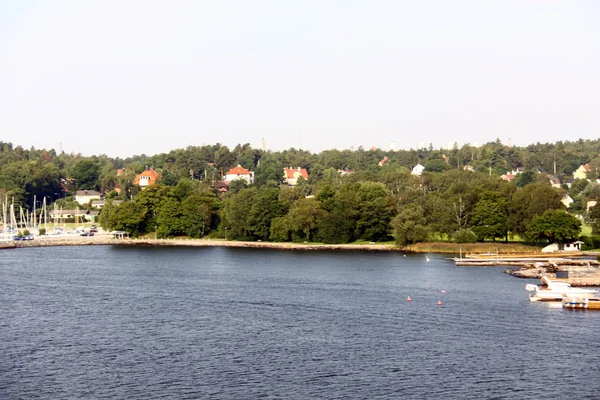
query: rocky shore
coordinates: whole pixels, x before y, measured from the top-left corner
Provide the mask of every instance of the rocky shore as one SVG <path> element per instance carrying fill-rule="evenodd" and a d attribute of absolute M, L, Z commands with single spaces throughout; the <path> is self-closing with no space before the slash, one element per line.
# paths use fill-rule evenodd
<path fill-rule="evenodd" d="M 544 262 L 538 262 L 524 265 L 519 268 L 505 270 L 506 273 L 519 278 L 540 278 L 544 276 L 551 278 L 556 278 L 559 271 L 568 272 L 568 276 L 567 281 L 574 286 L 600 286 L 600 262 L 593 260 L 580 259 L 576 260 L 572 259 L 555 260 Z"/>

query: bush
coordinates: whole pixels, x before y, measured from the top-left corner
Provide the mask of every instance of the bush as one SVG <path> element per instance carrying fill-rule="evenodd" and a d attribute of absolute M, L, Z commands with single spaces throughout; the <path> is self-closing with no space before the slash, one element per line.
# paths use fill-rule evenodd
<path fill-rule="evenodd" d="M 594 242 L 592 238 L 588 236 L 582 236 L 578 239 L 583 242 L 582 249 L 583 250 L 591 250 L 595 248 L 594 246 Z"/>
<path fill-rule="evenodd" d="M 42 236 L 46 234 L 46 232 L 45 228 L 40 228 L 39 231 L 39 235 Z"/>
<path fill-rule="evenodd" d="M 473 243 L 477 242 L 478 238 L 477 236 L 472 230 L 468 229 L 460 229 L 453 234 L 452 237 L 453 242 L 458 243 Z"/>
<path fill-rule="evenodd" d="M 29 236 L 30 234 L 30 233 L 26 228 L 23 232 L 22 236 Z"/>
<path fill-rule="evenodd" d="M 578 239 L 584 243 L 582 246 L 582 250 L 591 250 L 600 248 L 600 236 L 598 235 L 594 235 L 590 236 L 582 236 Z"/>

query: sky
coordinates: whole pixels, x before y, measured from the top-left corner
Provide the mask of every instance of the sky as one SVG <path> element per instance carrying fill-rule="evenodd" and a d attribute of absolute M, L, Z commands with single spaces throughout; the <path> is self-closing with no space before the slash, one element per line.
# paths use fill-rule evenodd
<path fill-rule="evenodd" d="M 383 148 L 408 149 L 424 145 L 442 148 L 453 142 L 479 144 L 497 140 L 520 147 L 530 143 L 599 138 L 600 129 L 600 1 L 555 0 L 394 0 L 201 1 L 103 0 L 0 0 L 0 141 L 85 155 L 104 154 L 113 157 L 163 153 L 174 149 L 220 143 L 232 148 L 239 143 L 259 148 L 263 138 L 266 149 L 276 151 L 297 147 L 317 153 L 327 149 Z"/>

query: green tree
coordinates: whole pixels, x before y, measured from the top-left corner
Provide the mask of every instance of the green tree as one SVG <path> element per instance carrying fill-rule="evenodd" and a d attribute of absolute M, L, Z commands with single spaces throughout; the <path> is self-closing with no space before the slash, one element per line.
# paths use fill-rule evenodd
<path fill-rule="evenodd" d="M 253 235 L 262 240 L 268 240 L 271 233 L 271 224 L 274 218 L 280 217 L 285 215 L 288 209 L 278 200 L 279 190 L 274 188 L 265 188 L 257 192 L 249 212 L 249 222 Z"/>
<path fill-rule="evenodd" d="M 252 238 L 252 226 L 249 214 L 254 202 L 254 198 L 256 194 L 255 189 L 242 189 L 241 191 L 225 200 L 223 204 L 222 213 L 222 226 L 225 231 L 225 237 L 230 240 L 243 240 Z"/>
<path fill-rule="evenodd" d="M 162 202 L 166 199 L 170 189 L 166 186 L 160 184 L 156 184 L 148 187 L 137 195 L 135 201 L 144 206 L 147 210 L 141 229 L 144 232 L 152 232 L 156 230 L 158 223 L 157 218 Z"/>
<path fill-rule="evenodd" d="M 172 197 L 168 197 L 161 202 L 156 219 L 157 223 L 157 237 L 161 238 L 185 235 L 186 233 L 186 228 L 188 227 L 181 202 L 177 199 Z"/>
<path fill-rule="evenodd" d="M 515 178 L 515 182 L 516 186 L 521 188 L 527 185 L 536 181 L 536 179 L 535 172 L 531 171 L 526 171 L 519 174 L 517 174 Z"/>
<path fill-rule="evenodd" d="M 476 205 L 473 211 L 472 220 L 472 230 L 481 240 L 490 239 L 494 240 L 497 238 L 507 238 L 508 228 L 507 201 L 499 193 L 493 192 L 485 192 L 482 197 Z"/>
<path fill-rule="evenodd" d="M 303 233 L 306 241 L 310 241 L 311 235 L 316 231 L 319 221 L 325 212 L 322 208 L 320 202 L 314 198 L 304 198 L 293 203 L 288 213 L 287 218 L 291 230 Z"/>
<path fill-rule="evenodd" d="M 429 232 L 426 226 L 426 221 L 423 208 L 416 204 L 409 204 L 403 208 L 397 216 L 392 220 L 391 225 L 393 229 L 393 235 L 397 244 L 401 246 L 427 241 L 429 234 Z"/>
<path fill-rule="evenodd" d="M 218 207 L 218 202 L 215 196 L 206 193 L 204 194 L 192 194 L 182 201 L 181 206 L 181 211 L 185 232 L 188 236 L 196 238 L 204 236 L 211 228 L 214 224 L 214 220 Z"/>
<path fill-rule="evenodd" d="M 353 233 L 355 229 L 355 224 L 352 219 L 348 218 L 346 214 L 339 210 L 336 209 L 331 212 L 328 212 L 323 215 L 318 222 L 318 234 L 317 238 L 324 243 L 328 244 L 349 243 L 354 239 Z"/>
<path fill-rule="evenodd" d="M 286 217 L 277 217 L 272 220 L 270 230 L 270 240 L 278 242 L 286 242 L 290 240 L 290 236 L 289 223 Z"/>
<path fill-rule="evenodd" d="M 81 159 L 74 164 L 71 171 L 71 175 L 75 180 L 77 188 L 83 190 L 96 190 L 99 188 L 99 184 L 98 179 L 100 175 L 100 168 L 98 164 L 93 161 L 89 159 Z"/>
<path fill-rule="evenodd" d="M 133 202 L 125 202 L 115 207 L 108 216 L 109 221 L 105 224 L 110 229 L 126 231 L 130 233 L 130 235 L 135 237 L 141 234 L 140 228 L 146 212 L 146 208 L 140 204 Z"/>
<path fill-rule="evenodd" d="M 562 207 L 560 192 L 556 189 L 552 188 L 549 183 L 543 183 L 537 182 L 526 186 L 518 190 L 513 194 L 508 206 L 509 221 L 508 222 L 509 230 L 517 234 L 526 236 L 528 231 L 528 227 L 534 217 L 541 215 L 548 210 L 558 209 Z"/>
<path fill-rule="evenodd" d="M 589 208 L 589 218 L 590 224 L 592 228 L 592 233 L 595 235 L 600 235 L 600 204 L 596 204 L 595 206 Z"/>
<path fill-rule="evenodd" d="M 548 210 L 540 216 L 535 217 L 530 225 L 530 236 L 536 240 L 546 240 L 553 242 L 564 243 L 568 241 L 577 239 L 581 232 L 581 223 L 579 219 L 561 210 Z"/>
<path fill-rule="evenodd" d="M 382 240 L 388 238 L 390 234 L 390 223 L 394 213 L 394 205 L 393 198 L 382 183 L 366 182 L 361 184 L 357 194 L 358 206 L 358 216 L 356 222 L 356 237 L 374 241 Z"/>

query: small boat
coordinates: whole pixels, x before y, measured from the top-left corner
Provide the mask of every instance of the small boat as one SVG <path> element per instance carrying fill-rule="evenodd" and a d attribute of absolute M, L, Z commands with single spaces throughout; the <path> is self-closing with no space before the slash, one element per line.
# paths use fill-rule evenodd
<path fill-rule="evenodd" d="M 562 302 L 563 308 L 572 309 L 572 310 L 581 309 L 600 310 L 600 298 L 595 297 L 589 298 L 565 297 Z"/>
<path fill-rule="evenodd" d="M 573 287 L 567 282 L 552 280 L 546 277 L 541 278 L 542 285 L 536 285 L 530 284 L 526 285 L 526 290 L 534 292 L 529 297 L 530 301 L 562 301 L 564 297 L 585 299 L 594 297 L 598 293 L 598 289 L 581 288 Z"/>

